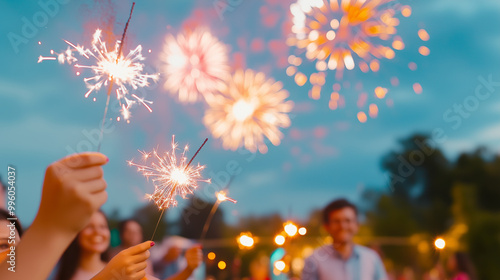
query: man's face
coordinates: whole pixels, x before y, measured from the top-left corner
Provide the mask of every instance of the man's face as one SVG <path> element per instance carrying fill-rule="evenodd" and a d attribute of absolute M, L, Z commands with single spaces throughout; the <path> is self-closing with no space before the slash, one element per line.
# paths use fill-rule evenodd
<path fill-rule="evenodd" d="M 358 231 L 358 224 L 357 220 L 356 213 L 351 207 L 346 207 L 341 209 L 330 212 L 329 218 L 329 222 L 324 225 L 326 230 L 332 237 L 335 243 L 348 243 L 352 242 L 353 237 Z"/>

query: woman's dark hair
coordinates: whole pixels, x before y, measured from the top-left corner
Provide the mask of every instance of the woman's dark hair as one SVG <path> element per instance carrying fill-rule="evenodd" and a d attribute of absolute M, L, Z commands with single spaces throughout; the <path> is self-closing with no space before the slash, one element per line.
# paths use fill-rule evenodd
<path fill-rule="evenodd" d="M 345 199 L 338 199 L 333 201 L 324 208 L 323 213 L 323 220 L 324 224 L 329 224 L 330 214 L 332 212 L 345 208 L 349 208 L 353 209 L 356 215 L 358 211 L 356 206 L 347 200 Z"/>
<path fill-rule="evenodd" d="M 19 237 L 21 237 L 23 233 L 23 230 L 20 222 L 18 218 L 14 215 L 10 215 L 8 211 L 4 209 L 0 208 L 0 220 L 2 220 L 11 221 L 7 219 L 10 218 L 15 218 L 15 220 L 13 220 L 15 223 L 15 227 L 18 233 Z"/>
<path fill-rule="evenodd" d="M 59 263 L 59 267 L 57 275 L 56 280 L 69 280 L 73 277 L 77 270 L 80 260 L 81 253 L 81 249 L 78 240 L 78 235 L 72 242 L 63 254 L 61 258 Z M 101 254 L 101 260 L 105 262 L 109 262 L 109 250 L 107 250 Z M 107 222 L 107 216 L 100 210 L 98 211 L 104 216 Z"/>
<path fill-rule="evenodd" d="M 457 271 L 460 272 L 467 274 L 470 280 L 476 280 L 477 278 L 476 272 L 473 264 L 470 258 L 467 253 L 461 252 L 456 252 L 454 255 L 456 263 Z"/>

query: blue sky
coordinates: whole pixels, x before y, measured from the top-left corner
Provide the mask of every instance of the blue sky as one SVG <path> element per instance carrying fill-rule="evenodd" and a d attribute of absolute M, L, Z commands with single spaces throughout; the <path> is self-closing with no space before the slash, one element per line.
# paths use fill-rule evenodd
<path fill-rule="evenodd" d="M 292 127 L 283 130 L 285 136 L 280 146 L 270 146 L 266 155 L 223 150 L 220 140 L 212 139 L 196 159 L 207 166 L 206 176 L 225 170 L 228 162 L 236 161 L 242 172 L 234 178 L 230 193 L 239 203 L 222 205 L 227 220 L 234 223 L 239 215 L 262 214 L 277 212 L 292 218 L 306 218 L 310 210 L 321 207 L 334 198 L 342 196 L 357 200 L 361 192 L 368 187 L 384 189 L 386 181 L 380 166 L 381 157 L 395 147 L 398 139 L 416 132 L 428 132 L 441 127 L 448 138 L 441 146 L 451 159 L 463 151 L 469 151 L 482 144 L 497 152 L 500 147 L 500 126 L 498 122 L 500 106 L 500 87 L 456 127 L 442 116 L 446 111 L 470 98 L 479 84 L 479 75 L 500 82 L 500 2 L 493 0 L 431 0 L 409 1 L 414 11 L 410 18 L 402 18 L 398 31 L 406 45 L 405 50 L 398 52 L 395 59 L 382 61 L 379 73 L 363 73 L 358 70 L 346 72 L 341 82 L 351 84 L 340 92 L 346 97 L 346 107 L 335 111 L 328 109 L 329 90 L 325 90 L 319 101 L 308 98 L 309 85 L 299 87 L 286 75 L 280 61 L 294 50 L 265 48 L 257 52 L 249 46 L 256 40 L 266 43 L 274 42 L 281 46 L 288 35 L 283 27 L 289 19 L 285 1 L 245 0 L 218 16 L 212 1 L 196 0 L 138 1 L 128 32 L 127 46 L 132 47 L 140 44 L 153 52 L 146 54 L 148 69 L 161 69 L 159 55 L 167 33 L 178 33 L 187 23 L 207 26 L 221 41 L 230 46 L 232 60 L 241 55 L 245 66 L 282 82 L 296 105 L 292 114 Z M 38 207 L 44 172 L 47 165 L 74 150 L 86 139 L 84 132 L 96 131 L 100 122 L 105 102 L 103 92 L 96 93 L 97 103 L 84 98 L 85 86 L 81 77 L 75 76 L 71 66 L 48 62 L 36 64 L 38 55 L 47 55 L 50 49 L 65 50 L 64 40 L 87 43 L 95 27 L 112 22 L 114 34 L 121 34 L 131 5 L 131 1 L 67 1 L 23 42 L 13 48 L 8 33 L 22 35 L 23 18 L 31 21 L 44 9 L 35 1 L 1 1 L 0 6 L 0 64 L 0 174 L 5 175 L 8 163 L 17 166 L 17 213 L 26 224 L 33 219 Z M 153 114 L 142 108 L 134 108 L 131 124 L 113 123 L 115 130 L 105 135 L 101 150 L 111 159 L 105 169 L 105 177 L 108 183 L 109 199 L 104 208 L 105 212 L 117 208 L 124 218 L 145 203 L 142 196 L 153 187 L 125 161 L 138 156 L 137 149 L 168 148 L 173 133 L 180 144 L 190 143 L 193 151 L 209 133 L 202 123 L 203 104 L 184 105 L 164 91 L 161 81 L 143 92 L 153 103 Z M 356 101 L 359 90 L 354 90 L 354 85 L 361 82 L 373 102 L 373 88 L 379 85 L 389 88 L 387 98 L 393 101 L 393 107 L 379 101 L 379 116 L 362 124 L 356 120 Z M 416 34 L 419 28 L 426 28 L 432 39 L 425 44 L 432 51 L 428 57 L 421 56 L 417 50 L 423 44 Z M 417 96 L 411 87 L 416 81 L 423 86 L 423 93 Z M 179 208 L 168 213 L 170 220 L 178 218 Z M 390 84 L 390 78 L 397 76 L 401 84 L 395 87 Z M 408 69 L 408 62 L 417 62 L 418 68 L 415 72 Z M 313 65 L 305 63 L 301 71 L 309 74 Z M 266 18 L 276 23 L 271 26 L 265 24 Z M 204 197 L 208 194 L 202 189 L 198 192 Z M 334 75 L 329 74 L 329 82 L 333 83 Z"/>

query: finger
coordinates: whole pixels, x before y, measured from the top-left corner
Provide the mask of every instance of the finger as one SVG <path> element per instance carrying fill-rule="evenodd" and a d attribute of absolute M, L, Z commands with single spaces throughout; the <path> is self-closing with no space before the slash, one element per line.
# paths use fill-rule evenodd
<path fill-rule="evenodd" d="M 104 155 L 100 153 L 94 152 L 86 152 L 84 153 L 74 154 L 66 157 L 60 160 L 60 162 L 71 168 L 77 169 L 82 168 L 99 165 L 103 165 L 108 162 L 108 158 Z"/>
<path fill-rule="evenodd" d="M 94 209 L 96 210 L 98 209 L 107 201 L 108 195 L 106 191 L 102 191 L 102 192 L 92 194 L 90 200 L 93 205 Z"/>
<path fill-rule="evenodd" d="M 146 262 L 150 255 L 150 253 L 148 249 L 147 251 L 139 253 L 140 254 L 136 254 L 132 256 L 131 257 L 131 262 L 133 263 L 137 263 Z"/>
<path fill-rule="evenodd" d="M 141 271 L 136 273 L 135 273 L 131 275 L 129 279 L 137 280 L 146 279 L 148 278 L 145 278 L 146 274 L 146 272 L 145 271 Z"/>
<path fill-rule="evenodd" d="M 150 241 L 146 241 L 144 242 L 134 246 L 127 249 L 125 250 L 131 255 L 135 255 L 139 254 L 148 250 L 153 246 L 154 246 L 154 242 Z"/>
<path fill-rule="evenodd" d="M 99 193 L 105 190 L 107 186 L 107 185 L 106 181 L 102 178 L 98 179 L 97 179 L 90 181 L 84 182 L 79 185 L 80 188 L 83 188 L 83 191 L 87 193 L 94 194 Z"/>
<path fill-rule="evenodd" d="M 77 180 L 84 182 L 91 181 L 103 177 L 103 170 L 101 166 L 94 166 L 92 167 L 77 169 L 71 174 L 73 174 L 72 176 Z"/>
<path fill-rule="evenodd" d="M 147 268 L 147 263 L 148 262 L 144 262 L 146 261 L 131 265 L 129 267 L 130 274 L 134 274 L 143 271 Z"/>

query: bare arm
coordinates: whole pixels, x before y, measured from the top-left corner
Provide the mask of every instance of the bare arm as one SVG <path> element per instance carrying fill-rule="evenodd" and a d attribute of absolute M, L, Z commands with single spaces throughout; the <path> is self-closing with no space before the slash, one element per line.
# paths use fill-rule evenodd
<path fill-rule="evenodd" d="M 47 169 L 43 185 L 42 198 L 37 215 L 32 225 L 26 233 L 15 250 L 15 268 L 10 268 L 13 263 L 3 262 L 0 266 L 0 279 L 21 280 L 29 279 L 34 280 L 42 280 L 46 279 L 67 247 L 76 236 L 79 231 L 87 224 L 91 216 L 107 200 L 106 183 L 102 177 L 103 173 L 101 166 L 107 162 L 107 158 L 103 155 L 98 153 L 83 153 L 70 156 L 52 164 Z"/>

